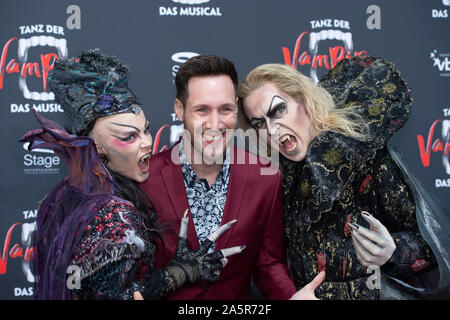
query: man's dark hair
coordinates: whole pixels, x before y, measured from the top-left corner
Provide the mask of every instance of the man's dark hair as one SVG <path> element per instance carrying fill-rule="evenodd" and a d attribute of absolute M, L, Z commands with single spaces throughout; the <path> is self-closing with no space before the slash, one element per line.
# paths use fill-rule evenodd
<path fill-rule="evenodd" d="M 237 94 L 238 76 L 234 64 L 230 60 L 214 55 L 199 55 L 191 58 L 181 65 L 176 75 L 175 82 L 177 92 L 176 97 L 178 99 L 185 105 L 188 95 L 188 82 L 191 77 L 199 76 L 203 76 L 226 75 L 230 77 L 234 86 L 235 94 Z"/>

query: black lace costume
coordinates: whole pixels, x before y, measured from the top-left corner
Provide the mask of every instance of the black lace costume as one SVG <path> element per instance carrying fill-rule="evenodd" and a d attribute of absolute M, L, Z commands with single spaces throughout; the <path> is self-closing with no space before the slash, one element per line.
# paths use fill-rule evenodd
<path fill-rule="evenodd" d="M 368 288 L 366 268 L 357 259 L 355 250 L 352 244 L 348 222 L 356 223 L 368 228 L 368 224 L 361 215 L 361 211 L 367 211 L 385 225 L 395 242 L 394 260 L 381 267 L 381 272 L 391 275 L 408 282 L 413 275 L 436 267 L 436 260 L 430 248 L 422 238 L 416 221 L 414 200 L 410 189 L 387 149 L 386 140 L 403 126 L 409 115 L 412 101 L 409 88 L 391 63 L 381 59 L 356 57 L 341 62 L 322 79 L 320 84 L 333 95 L 338 108 L 357 106 L 359 113 L 367 120 L 370 130 L 370 139 L 365 143 L 335 132 L 322 132 L 310 144 L 305 159 L 297 164 L 281 156 L 281 170 L 283 178 L 284 213 L 285 231 L 288 250 L 288 266 L 298 289 L 310 282 L 321 270 L 326 270 L 326 280 L 314 291 L 319 299 L 379 299 L 379 290 Z"/>
<path fill-rule="evenodd" d="M 146 281 L 152 288 L 143 286 L 140 272 L 147 271 L 151 268 L 154 249 L 154 245 L 151 239 L 144 240 L 143 224 L 133 205 L 127 202 L 113 199 L 97 212 L 94 218 L 85 231 L 79 245 L 75 248 L 72 258 L 72 264 L 81 267 L 82 280 L 80 289 L 74 289 L 73 294 L 73 299 L 117 299 L 124 300 L 133 299 L 133 292 L 146 290 L 146 298 L 161 298 L 164 294 L 164 276 L 160 270 L 152 270 L 152 281 Z"/>

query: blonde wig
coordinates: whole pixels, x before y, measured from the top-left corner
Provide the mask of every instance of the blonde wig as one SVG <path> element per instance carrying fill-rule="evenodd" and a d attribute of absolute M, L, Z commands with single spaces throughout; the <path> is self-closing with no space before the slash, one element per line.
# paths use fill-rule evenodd
<path fill-rule="evenodd" d="M 270 83 L 299 102 L 303 104 L 314 128 L 320 132 L 331 131 L 341 133 L 359 140 L 366 140 L 368 137 L 368 127 L 363 118 L 356 113 L 354 107 L 336 108 L 333 98 L 325 89 L 318 85 L 311 79 L 289 66 L 281 64 L 264 64 L 256 68 L 250 72 L 243 83 L 239 84 L 238 89 L 239 105 L 238 103 L 240 125 L 245 129 L 251 127 L 244 112 L 244 99 L 254 91 L 266 83 Z"/>

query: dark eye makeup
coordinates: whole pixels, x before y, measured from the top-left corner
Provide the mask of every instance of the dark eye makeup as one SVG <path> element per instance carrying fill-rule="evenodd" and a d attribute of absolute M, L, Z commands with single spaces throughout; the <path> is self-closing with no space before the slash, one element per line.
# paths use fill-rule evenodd
<path fill-rule="evenodd" d="M 287 103 L 284 99 L 277 95 L 275 95 L 272 99 L 272 100 L 266 115 L 270 118 L 283 116 L 286 112 L 287 108 Z"/>
<path fill-rule="evenodd" d="M 135 132 L 128 133 L 124 133 L 124 135 L 123 137 L 115 135 L 111 135 L 114 137 L 122 141 L 126 142 L 130 142 L 134 140 L 141 131 L 137 128 L 133 126 L 115 123 L 112 124 L 114 124 L 123 127 L 129 127 L 135 130 Z M 148 122 L 147 123 L 144 132 L 144 134 L 149 134 L 150 132 L 150 126 Z"/>

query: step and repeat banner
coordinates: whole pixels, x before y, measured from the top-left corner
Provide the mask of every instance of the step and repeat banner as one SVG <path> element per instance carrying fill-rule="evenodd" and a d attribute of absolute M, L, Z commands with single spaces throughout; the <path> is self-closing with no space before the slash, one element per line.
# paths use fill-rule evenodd
<path fill-rule="evenodd" d="M 286 63 L 317 81 L 325 73 L 344 57 L 367 54 L 385 58 L 395 63 L 412 89 L 414 101 L 411 118 L 402 130 L 392 139 L 392 143 L 405 155 L 413 172 L 440 201 L 444 208 L 450 208 L 450 0 L 340 0 L 305 1 L 301 0 L 133 0 L 122 1 L 2 0 L 0 4 L 0 148 L 1 194 L 0 235 L 0 299 L 32 299 L 34 276 L 30 267 L 34 251 L 31 240 L 35 227 L 38 203 L 49 190 L 66 175 L 67 170 L 61 159 L 48 149 L 27 151 L 27 145 L 17 141 L 26 131 L 39 127 L 31 109 L 64 125 L 68 124 L 61 108 L 48 88 L 47 79 L 55 59 L 74 56 L 87 49 L 97 47 L 109 55 L 115 55 L 130 65 L 131 71 L 130 85 L 141 100 L 150 123 L 152 135 L 161 137 L 155 151 L 173 144 L 182 128 L 172 111 L 175 92 L 174 78 L 180 65 L 193 55 L 210 53 L 223 56 L 235 62 L 241 81 L 256 66 L 265 63 Z"/>

